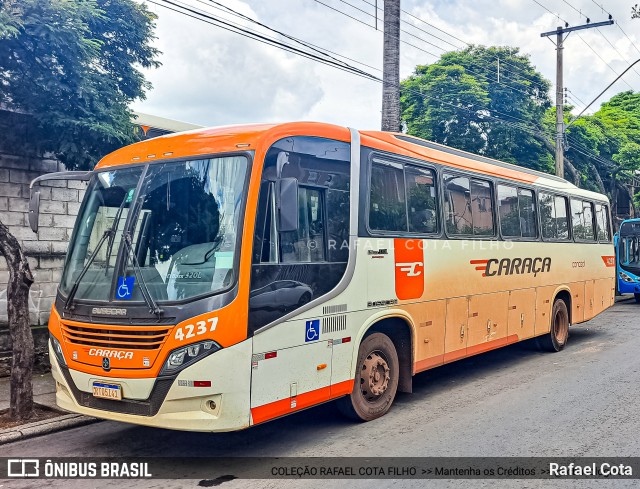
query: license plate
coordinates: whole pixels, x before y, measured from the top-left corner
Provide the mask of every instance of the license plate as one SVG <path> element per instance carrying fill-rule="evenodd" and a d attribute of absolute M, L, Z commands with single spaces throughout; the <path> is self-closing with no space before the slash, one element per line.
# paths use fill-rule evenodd
<path fill-rule="evenodd" d="M 120 385 L 116 384 L 111 384 L 99 382 L 94 382 L 92 388 L 94 397 L 115 400 L 122 400 L 122 390 Z"/>

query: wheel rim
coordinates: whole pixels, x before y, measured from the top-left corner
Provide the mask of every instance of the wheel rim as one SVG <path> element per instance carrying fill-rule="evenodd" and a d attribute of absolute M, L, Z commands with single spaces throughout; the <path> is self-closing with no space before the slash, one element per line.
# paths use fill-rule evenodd
<path fill-rule="evenodd" d="M 569 323 L 567 315 L 561 310 L 557 310 L 554 319 L 554 335 L 559 345 L 564 345 L 568 337 Z"/>
<path fill-rule="evenodd" d="M 373 351 L 365 358 L 361 369 L 360 384 L 362 395 L 369 402 L 375 402 L 385 393 L 388 387 L 390 379 L 390 369 L 388 363 L 380 351 Z"/>

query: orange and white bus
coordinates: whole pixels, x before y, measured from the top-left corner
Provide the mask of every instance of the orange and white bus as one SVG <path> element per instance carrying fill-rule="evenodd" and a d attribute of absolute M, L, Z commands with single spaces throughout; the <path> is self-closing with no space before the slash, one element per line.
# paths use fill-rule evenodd
<path fill-rule="evenodd" d="M 607 197 L 574 186 L 560 178 L 474 155 L 403 134 L 355 130 L 319 122 L 218 127 L 163 136 L 125 147 L 103 158 L 92 171 L 79 177 L 90 181 L 76 224 L 49 324 L 51 364 L 60 408 L 97 417 L 173 429 L 207 431 L 241 430 L 336 398 L 344 412 L 359 420 L 372 420 L 388 411 L 397 391 L 411 392 L 413 375 L 456 360 L 534 337 L 549 351 L 563 350 L 571 326 L 588 320 L 614 304 L 615 263 Z M 33 183 L 31 218 L 37 224 L 38 182 Z M 71 178 L 79 175 L 66 173 L 48 178 Z"/>

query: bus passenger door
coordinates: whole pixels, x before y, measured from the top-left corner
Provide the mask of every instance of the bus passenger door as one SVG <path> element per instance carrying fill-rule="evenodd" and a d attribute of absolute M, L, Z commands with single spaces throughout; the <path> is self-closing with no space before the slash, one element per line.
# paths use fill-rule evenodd
<path fill-rule="evenodd" d="M 508 314 L 507 309 L 509 300 L 509 296 L 508 292 L 499 292 L 472 296 L 469 301 L 469 326 L 468 324 L 469 335 L 467 345 L 467 354 L 470 355 L 484 351 L 502 345 L 507 344 L 507 328 Z"/>
<path fill-rule="evenodd" d="M 508 315 L 508 336 L 518 335 L 518 340 L 530 338 L 534 336 L 535 315 L 535 300 L 536 294 L 535 289 L 528 289 L 514 290 L 510 292 Z"/>
<path fill-rule="evenodd" d="M 468 334 L 467 330 L 468 324 L 468 297 L 459 297 L 455 298 L 447 299 L 446 304 L 445 349 L 444 363 L 463 358 L 467 355 L 466 351 Z"/>

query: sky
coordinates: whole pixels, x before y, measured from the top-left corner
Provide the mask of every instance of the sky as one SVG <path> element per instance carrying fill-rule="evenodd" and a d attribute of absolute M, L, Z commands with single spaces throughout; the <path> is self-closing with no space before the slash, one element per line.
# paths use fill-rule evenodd
<path fill-rule="evenodd" d="M 135 103 L 134 110 L 172 119 L 208 126 L 255 122 L 276 122 L 302 120 L 326 122 L 363 129 L 380 129 L 381 84 L 362 78 L 255 41 L 156 5 L 147 0 L 147 7 L 158 16 L 154 45 L 162 51 L 160 69 L 142 70 L 153 86 L 146 99 Z M 556 52 L 554 44 L 539 35 L 564 24 L 559 18 L 575 25 L 606 20 L 610 12 L 617 24 L 570 33 L 564 44 L 564 84 L 569 90 L 570 101 L 579 111 L 634 61 L 640 58 L 640 19 L 631 20 L 632 0 L 402 0 L 400 7 L 414 17 L 403 13 L 403 29 L 424 39 L 420 40 L 403 33 L 400 37 L 415 46 L 401 44 L 401 79 L 408 77 L 416 66 L 435 62 L 442 53 L 468 44 L 514 46 L 529 57 L 536 69 L 555 85 Z M 365 64 L 348 63 L 381 77 L 382 57 L 382 12 L 378 10 L 378 31 L 375 27 L 375 0 L 214 0 L 277 30 Z M 622 77 L 591 109 L 596 110 L 601 103 L 622 90 L 640 91 L 640 63 Z M 255 29 L 255 25 L 223 13 L 209 0 L 170 0 Z"/>

